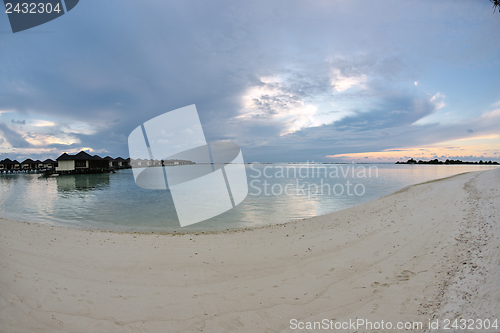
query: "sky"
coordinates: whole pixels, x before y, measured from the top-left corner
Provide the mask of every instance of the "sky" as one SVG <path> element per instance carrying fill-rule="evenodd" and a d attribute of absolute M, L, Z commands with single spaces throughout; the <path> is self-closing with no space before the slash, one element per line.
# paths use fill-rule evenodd
<path fill-rule="evenodd" d="M 40 26 L 13 35 L 6 13 L 0 15 L 0 159 L 55 158 L 64 152 L 73 153 L 83 150 L 102 156 L 129 157 L 127 137 L 137 126 L 168 111 L 195 104 L 207 141 L 230 141 L 240 145 L 245 162 L 393 162 L 410 159 L 500 160 L 500 13 L 494 12 L 490 0 L 424 0 L 394 1 L 320 0 L 238 1 L 82 0 L 71 12 Z"/>

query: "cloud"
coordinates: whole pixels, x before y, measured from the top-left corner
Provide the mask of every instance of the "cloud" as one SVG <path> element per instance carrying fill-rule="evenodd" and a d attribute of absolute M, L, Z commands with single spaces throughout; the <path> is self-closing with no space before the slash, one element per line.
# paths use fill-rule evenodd
<path fill-rule="evenodd" d="M 500 117 L 500 109 L 497 109 L 492 111 L 486 112 L 480 116 L 482 117 L 481 118 L 485 120 L 492 120 L 499 119 Z"/>
<path fill-rule="evenodd" d="M 32 147 L 30 143 L 24 139 L 22 135 L 11 129 L 4 123 L 0 123 L 0 134 L 4 140 L 6 140 L 10 145 L 11 146 L 15 148 L 25 148 Z"/>
<path fill-rule="evenodd" d="M 54 34 L 38 35 L 27 42 L 16 35 L 0 39 L 2 50 L 0 76 L 0 111 L 1 119 L 27 138 L 17 144 L 31 144 L 58 152 L 86 147 L 116 155 L 127 155 L 126 137 L 138 125 L 162 113 L 196 103 L 208 140 L 231 139 L 256 159 L 282 158 L 290 160 L 322 157 L 334 150 L 347 152 L 377 147 L 381 149 L 409 143 L 460 137 L 471 127 L 478 132 L 489 131 L 489 125 L 480 121 L 465 125 L 462 119 L 451 127 L 429 116 L 441 116 L 444 111 L 471 115 L 476 121 L 484 108 L 460 109 L 464 98 L 478 105 L 478 95 L 469 94 L 470 87 L 497 80 L 500 36 L 489 32 L 498 30 L 498 20 L 491 19 L 490 5 L 463 1 L 451 6 L 446 2 L 423 1 L 417 4 L 392 1 L 380 3 L 356 1 L 340 2 L 314 1 L 307 2 L 257 1 L 236 4 L 230 1 L 210 2 L 149 2 L 147 6 L 139 2 L 119 2 L 120 15 L 115 15 L 118 1 L 102 2 L 99 11 L 89 14 L 90 6 L 72 12 L 71 20 L 55 20 L 49 23 Z M 463 68 L 487 68 L 480 83 L 465 76 Z M 26 120 L 26 124 L 12 123 L 9 117 L 14 116 Z M 462 92 L 457 87 L 459 82 L 464 87 Z"/>
<path fill-rule="evenodd" d="M 423 118 L 431 114 L 437 109 L 437 105 L 430 100 L 422 99 L 414 99 L 410 96 L 393 96 L 385 100 L 383 104 L 374 109 L 365 112 L 359 111 L 352 116 L 347 116 L 340 120 L 333 123 L 333 127 L 337 130 L 344 131 L 348 130 L 360 132 L 370 130 L 379 129 L 388 129 L 401 126 L 410 125 Z"/>
<path fill-rule="evenodd" d="M 277 122 L 277 126 L 282 127 L 280 135 L 292 133 L 303 128 L 320 125 L 314 118 L 317 112 L 317 107 L 304 101 L 303 99 L 305 95 L 302 89 L 298 89 L 288 82 L 284 82 L 278 78 L 262 78 L 259 84 L 249 89 L 242 99 L 243 109 L 242 114 L 236 117 L 236 119 L 255 123 L 272 121 Z"/>
<path fill-rule="evenodd" d="M 342 92 L 351 88 L 354 87 L 364 88 L 364 84 L 366 83 L 367 79 L 365 74 L 345 76 L 341 73 L 339 69 L 335 69 L 333 74 L 332 85 L 334 90 L 338 92 Z"/>

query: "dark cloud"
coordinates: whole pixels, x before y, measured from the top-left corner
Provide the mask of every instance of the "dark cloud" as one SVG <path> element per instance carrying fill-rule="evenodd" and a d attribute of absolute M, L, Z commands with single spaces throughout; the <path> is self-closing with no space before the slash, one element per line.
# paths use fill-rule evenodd
<path fill-rule="evenodd" d="M 30 143 L 25 140 L 22 136 L 22 135 L 11 129 L 4 123 L 0 123 L 0 135 L 14 148 L 27 148 L 31 147 Z"/>
<path fill-rule="evenodd" d="M 282 159 L 287 160 L 323 159 L 327 154 L 389 148 L 457 136 L 449 131 L 458 130 L 466 133 L 468 129 L 429 124 L 424 127 L 412 126 L 414 122 L 434 113 L 437 107 L 426 95 L 449 87 L 441 84 L 420 89 L 412 85 L 420 76 L 444 63 L 456 66 L 485 63 L 489 66 L 497 60 L 500 37 L 489 32 L 498 30 L 498 20 L 492 20 L 489 5 L 463 1 L 451 6 L 446 2 L 422 1 L 417 4 L 389 1 L 381 3 L 353 1 L 344 4 L 322 1 L 257 1 L 236 3 L 232 1 L 146 2 L 112 0 L 99 3 L 99 11 L 95 10 L 96 2 L 82 2 L 71 13 L 40 28 L 56 31 L 52 34 L 0 34 L 1 59 L 0 78 L 0 110 L 15 110 L 21 119 L 49 118 L 61 127 L 76 122 L 84 122 L 93 129 L 92 134 L 73 133 L 80 143 L 71 145 L 51 144 L 48 149 L 61 150 L 88 147 L 114 155 L 128 156 L 126 136 L 138 125 L 160 114 L 187 105 L 196 104 L 208 141 L 229 139 L 241 145 L 245 154 L 256 160 Z M 304 105 L 320 105 L 318 113 L 340 115 L 347 110 L 349 115 L 323 126 L 305 127 L 292 134 L 284 135 L 293 120 L 272 121 L 273 117 Z M 253 87 L 264 87 L 277 90 L 276 94 L 255 98 L 254 107 L 262 112 L 244 120 L 236 118 L 244 113 L 242 98 Z M 4 125 L 3 138 L 16 147 L 29 147 L 28 142 Z M 362 89 L 343 89 L 336 77 L 355 79 L 366 78 Z M 262 82 L 263 77 L 279 77 L 281 81 Z M 419 136 L 419 131 L 426 133 L 425 139 Z"/>
<path fill-rule="evenodd" d="M 434 104 L 424 99 L 413 99 L 407 96 L 400 96 L 387 100 L 385 104 L 380 106 L 376 109 L 365 112 L 358 112 L 354 115 L 345 117 L 342 119 L 333 123 L 333 127 L 337 130 L 342 131 L 348 130 L 358 132 L 379 129 L 388 129 L 401 126 L 410 125 L 415 122 L 434 112 L 436 108 Z"/>

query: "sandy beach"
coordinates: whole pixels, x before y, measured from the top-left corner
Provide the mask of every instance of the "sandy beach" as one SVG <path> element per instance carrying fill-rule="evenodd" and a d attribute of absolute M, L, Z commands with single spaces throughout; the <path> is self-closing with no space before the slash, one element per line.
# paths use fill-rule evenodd
<path fill-rule="evenodd" d="M 417 332 L 426 331 L 429 320 L 459 318 L 500 320 L 500 168 L 491 171 L 468 173 L 412 186 L 374 201 L 324 216 L 256 229 L 212 234 L 159 235 L 92 231 L 0 220 L 0 332 L 290 332 L 294 322 L 298 331 L 313 331 L 299 328 L 309 322 L 345 322 L 361 318 L 375 322 L 422 322 L 424 327 L 407 330 Z M 355 332 L 371 331 L 363 327 L 330 331 Z"/>

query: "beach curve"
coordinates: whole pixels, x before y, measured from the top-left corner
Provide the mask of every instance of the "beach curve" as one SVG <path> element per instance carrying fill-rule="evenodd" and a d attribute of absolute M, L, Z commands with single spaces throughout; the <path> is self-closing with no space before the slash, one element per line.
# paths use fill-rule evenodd
<path fill-rule="evenodd" d="M 339 321 L 361 318 L 369 320 L 427 322 L 432 319 L 465 316 L 499 318 L 498 280 L 499 272 L 497 250 L 500 243 L 498 221 L 500 168 L 488 171 L 467 173 L 414 186 L 385 197 L 331 214 L 284 224 L 227 233 L 170 235 L 99 232 L 4 220 L 0 220 L 0 332 L 7 332 L 236 332 L 290 332 L 290 320 L 313 322 L 325 319 Z M 465 292 L 468 296 L 461 302 L 453 301 Z"/>

